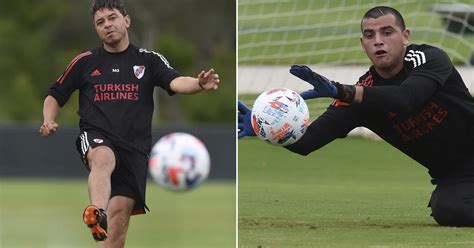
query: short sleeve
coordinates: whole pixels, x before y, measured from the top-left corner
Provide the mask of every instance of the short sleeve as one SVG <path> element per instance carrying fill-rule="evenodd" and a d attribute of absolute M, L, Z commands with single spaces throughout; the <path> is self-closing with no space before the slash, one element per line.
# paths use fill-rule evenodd
<path fill-rule="evenodd" d="M 85 64 L 84 57 L 88 56 L 92 54 L 90 51 L 81 54 L 75 57 L 70 63 L 62 75 L 57 79 L 56 83 L 51 86 L 47 94 L 53 96 L 61 107 L 66 103 L 74 91 L 80 87 L 83 71 L 84 66 Z"/>
<path fill-rule="evenodd" d="M 164 56 L 155 52 L 150 53 L 151 58 L 151 62 L 153 70 L 153 80 L 155 85 L 164 89 L 171 95 L 176 94 L 170 89 L 170 84 L 172 80 L 180 76 L 180 75 L 169 63 Z"/>

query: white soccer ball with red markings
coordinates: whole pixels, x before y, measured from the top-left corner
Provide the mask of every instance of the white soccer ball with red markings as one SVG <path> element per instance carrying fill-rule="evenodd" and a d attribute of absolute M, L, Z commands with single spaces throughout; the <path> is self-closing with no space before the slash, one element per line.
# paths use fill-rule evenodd
<path fill-rule="evenodd" d="M 284 88 L 274 88 L 261 93 L 255 101 L 252 110 L 251 121 L 253 129 L 259 138 L 273 144 L 283 146 L 289 145 L 300 139 L 306 131 L 309 124 L 309 113 L 308 108 L 304 100 L 299 94 L 292 90 Z"/>
<path fill-rule="evenodd" d="M 196 187 L 203 183 L 208 176 L 210 169 L 210 156 L 204 144 L 197 138 L 192 135 L 186 133 L 176 132 L 164 136 L 156 142 L 151 151 L 149 162 L 149 172 L 154 181 L 159 185 L 167 189 L 175 191 L 185 191 Z"/>

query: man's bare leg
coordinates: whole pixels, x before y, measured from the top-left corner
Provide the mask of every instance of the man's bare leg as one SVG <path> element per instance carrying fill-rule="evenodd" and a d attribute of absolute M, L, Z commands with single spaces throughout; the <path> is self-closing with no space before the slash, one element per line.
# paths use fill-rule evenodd
<path fill-rule="evenodd" d="M 83 216 L 84 222 L 90 229 L 93 236 L 96 241 L 102 241 L 108 238 L 107 227 L 107 217 L 106 210 L 109 203 L 111 192 L 111 175 L 115 168 L 115 156 L 111 148 L 104 146 L 100 146 L 95 148 L 90 148 L 86 155 L 90 171 L 88 183 L 90 202 L 92 203 L 85 210 Z"/>
<path fill-rule="evenodd" d="M 100 248 L 120 248 L 125 246 L 125 240 L 129 224 L 130 216 L 132 210 L 135 203 L 133 199 L 127 197 L 121 196 L 115 196 L 110 199 L 107 211 L 108 215 L 108 237 L 106 241 L 100 243 Z"/>

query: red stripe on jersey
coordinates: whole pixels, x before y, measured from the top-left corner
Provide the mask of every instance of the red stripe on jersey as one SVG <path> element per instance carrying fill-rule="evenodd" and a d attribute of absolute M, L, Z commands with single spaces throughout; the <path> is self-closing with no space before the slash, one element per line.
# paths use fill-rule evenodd
<path fill-rule="evenodd" d="M 349 106 L 350 104 L 351 103 L 344 102 L 338 99 L 334 99 L 332 103 L 330 104 L 335 107 L 344 106 Z"/>
<path fill-rule="evenodd" d="M 368 71 L 367 77 L 363 79 L 356 84 L 357 85 L 365 87 L 372 87 L 373 83 L 373 78 L 371 73 L 369 72 Z"/>
<path fill-rule="evenodd" d="M 70 71 L 79 60 L 84 57 L 92 54 L 91 50 L 86 52 L 82 53 L 78 55 L 73 59 L 71 61 L 66 69 L 66 71 L 58 78 L 57 83 L 62 84 L 65 78 L 68 74 Z"/>

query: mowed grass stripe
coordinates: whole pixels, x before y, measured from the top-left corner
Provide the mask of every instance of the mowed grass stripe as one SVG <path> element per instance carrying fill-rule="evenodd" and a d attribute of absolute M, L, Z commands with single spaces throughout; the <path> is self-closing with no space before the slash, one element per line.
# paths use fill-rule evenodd
<path fill-rule="evenodd" d="M 96 246 L 89 232 L 82 221 L 82 212 L 88 203 L 87 182 L 83 180 L 51 180 L 11 179 L 1 178 L 0 183 L 0 247 L 17 248 L 32 247 L 36 248 L 69 247 L 92 247 Z M 147 194 L 148 202 L 151 211 L 145 215 L 133 216 L 126 242 L 126 247 L 138 248 L 155 247 L 235 247 L 235 183 L 228 181 L 208 181 L 193 191 L 180 193 L 166 191 L 149 181 Z"/>
<path fill-rule="evenodd" d="M 433 188 L 425 169 L 384 142 L 353 138 L 338 140 L 305 157 L 294 154 L 282 148 L 270 145 L 254 138 L 239 140 L 239 247 L 432 247 L 472 247 L 474 241 L 473 228 L 455 228 L 439 227 L 429 215 L 431 210 L 426 207 Z"/>

